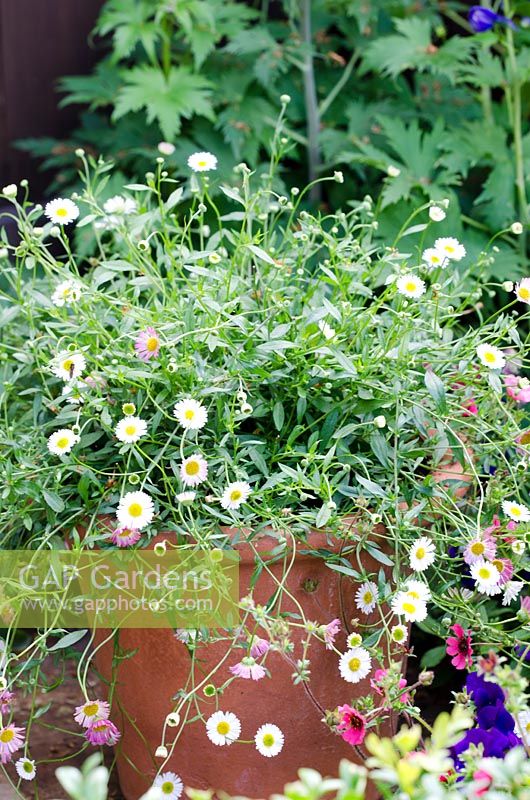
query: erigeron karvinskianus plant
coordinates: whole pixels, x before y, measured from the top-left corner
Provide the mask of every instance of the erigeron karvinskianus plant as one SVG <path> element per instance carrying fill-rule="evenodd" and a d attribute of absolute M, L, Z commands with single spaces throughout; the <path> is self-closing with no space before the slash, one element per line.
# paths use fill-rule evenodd
<path fill-rule="evenodd" d="M 427 205 L 416 210 L 390 247 L 374 244 L 377 221 L 370 197 L 332 215 L 312 215 L 301 209 L 304 192 L 278 197 L 266 181 L 254 186 L 251 170 L 240 164 L 233 185 L 220 187 L 234 209 L 222 217 L 209 192 L 217 164 L 214 154 L 198 153 L 189 162 L 190 180 L 178 187 L 167 175 L 161 158 L 153 172 L 103 205 L 98 201 L 111 165 L 84 160 L 84 196 L 52 201 L 44 210 L 29 203 L 25 189 L 7 193 L 21 234 L 17 246 L 5 241 L 2 333 L 3 545 L 46 549 L 58 547 L 65 536 L 78 546 L 174 549 L 195 542 L 202 549 L 244 547 L 254 574 L 240 602 L 242 621 L 237 630 L 167 632 L 149 640 L 150 656 L 160 658 L 152 702 L 166 704 L 158 739 L 147 743 L 156 783 L 168 784 L 167 796 L 180 796 L 184 736 L 199 729 L 202 745 L 221 750 L 241 739 L 261 758 L 282 757 L 293 747 L 293 732 L 253 706 L 271 685 L 277 700 L 296 687 L 337 742 L 363 758 L 365 737 L 401 710 L 412 720 L 422 716 L 400 671 L 409 641 L 409 623 L 418 623 L 443 639 L 457 669 L 470 669 L 481 652 L 493 648 L 523 666 L 527 653 L 526 524 L 530 519 L 523 479 L 528 457 L 524 420 L 526 350 L 517 323 L 528 316 L 528 281 L 513 286 L 510 307 L 484 320 L 480 300 L 485 287 L 478 281 L 469 295 L 469 269 L 479 275 L 493 251 L 470 263 L 463 242 L 436 234 L 443 207 Z M 79 672 L 85 701 L 74 713 L 87 747 L 121 742 L 118 709 L 88 694 L 85 672 Z M 175 656 L 192 671 L 210 651 L 221 655 L 193 685 L 162 696 L 160 670 Z M 19 655 L 9 633 L 6 690 L 22 659 L 43 660 L 42 635 Z M 68 233 L 71 225 L 90 227 L 98 241 L 97 255 L 87 259 L 74 251 Z M 332 664 L 330 686 L 340 701 L 323 707 L 312 688 L 322 672 L 313 665 L 323 656 Z M 332 580 L 346 599 L 343 609 L 310 605 L 311 595 Z M 24 743 L 22 728 L 1 729 L 2 758 L 7 764 Z M 299 555 L 320 566 L 319 579 L 291 585 Z M 234 691 L 245 697 L 244 719 L 225 703 Z M 121 670 L 125 637 L 108 636 Z M 445 645 L 426 655 L 431 667 L 444 657 Z M 410 234 L 422 234 L 420 249 L 407 247 Z M 274 685 L 284 665 L 288 685 Z M 258 594 L 267 579 L 268 596 Z M 344 180 L 340 172 L 324 180 Z"/>

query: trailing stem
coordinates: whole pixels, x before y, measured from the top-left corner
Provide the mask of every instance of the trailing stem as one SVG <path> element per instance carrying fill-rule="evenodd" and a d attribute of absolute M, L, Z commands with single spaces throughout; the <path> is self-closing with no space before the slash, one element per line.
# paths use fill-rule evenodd
<path fill-rule="evenodd" d="M 302 36 L 305 48 L 303 71 L 304 93 L 307 119 L 308 159 L 308 174 L 309 182 L 313 182 L 317 177 L 320 164 L 319 136 L 320 124 L 320 119 L 315 82 L 312 46 L 311 13 L 311 0 L 301 0 L 301 16 Z M 321 198 L 321 188 L 320 184 L 315 184 L 310 190 L 310 199 L 314 202 L 318 202 Z"/>

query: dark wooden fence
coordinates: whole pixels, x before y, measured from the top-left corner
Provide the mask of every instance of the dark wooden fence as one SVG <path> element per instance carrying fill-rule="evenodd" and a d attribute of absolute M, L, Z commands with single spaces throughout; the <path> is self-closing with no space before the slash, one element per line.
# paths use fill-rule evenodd
<path fill-rule="evenodd" d="M 75 122 L 76 108 L 59 110 L 57 106 L 59 98 L 55 88 L 56 80 L 63 75 L 88 72 L 96 59 L 96 54 L 90 47 L 87 40 L 103 0 L 0 0 L 0 186 L 25 178 L 31 179 L 34 197 L 45 185 L 47 181 L 37 173 L 36 164 L 29 155 L 12 147 L 12 142 L 20 138 L 40 136 L 64 136 Z"/>

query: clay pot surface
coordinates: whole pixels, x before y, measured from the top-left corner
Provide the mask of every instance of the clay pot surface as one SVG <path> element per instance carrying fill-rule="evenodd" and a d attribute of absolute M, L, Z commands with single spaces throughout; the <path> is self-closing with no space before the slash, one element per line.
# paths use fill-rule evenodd
<path fill-rule="evenodd" d="M 278 652 L 269 652 L 265 663 L 272 675 L 257 682 L 236 678 L 219 699 L 219 710 L 234 712 L 242 722 L 241 738 L 251 744 L 237 742 L 229 746 L 217 747 L 207 739 L 204 721 L 198 720 L 184 726 L 170 760 L 163 769 L 176 772 L 187 786 L 202 789 L 212 788 L 236 795 L 263 797 L 282 791 L 285 784 L 296 779 L 298 769 L 303 766 L 312 767 L 327 776 L 337 775 L 341 758 L 359 761 L 357 752 L 321 722 L 324 712 L 371 692 L 368 678 L 355 685 L 344 681 L 338 671 L 338 655 L 315 640 L 310 648 L 311 678 L 309 684 L 293 684 L 294 663 Z M 203 681 L 227 653 L 227 642 L 209 643 L 197 647 L 194 669 L 189 651 L 170 629 L 136 630 L 120 630 L 120 647 L 137 653 L 119 664 L 115 673 L 116 684 L 113 696 L 113 719 L 123 733 L 116 753 L 120 784 L 126 800 L 137 800 L 152 783 L 161 762 L 154 757 L 166 716 L 175 706 L 174 697 L 179 691 L 189 689 L 190 673 L 195 685 Z M 337 648 L 344 652 L 352 619 L 361 617 L 364 624 L 376 624 L 379 614 L 361 615 L 355 606 L 355 587 L 350 578 L 330 569 L 322 559 L 304 551 L 321 548 L 338 553 L 344 546 L 342 541 L 315 530 L 308 535 L 308 546 L 298 541 L 296 558 L 287 581 L 288 589 L 302 606 L 307 619 L 322 624 L 339 617 L 343 629 L 336 639 Z M 275 723 L 284 732 L 285 742 L 282 752 L 274 758 L 265 758 L 256 751 L 253 740 L 256 731 L 263 723 Z M 235 545 L 240 555 L 240 595 L 245 596 L 249 590 L 256 556 L 246 541 Z M 266 603 L 278 585 L 264 569 L 252 594 L 256 603 Z M 229 667 L 240 660 L 245 651 L 234 649 L 210 681 L 218 686 L 230 676 Z M 106 680 L 111 678 L 112 646 L 106 645 L 96 653 L 95 663 Z M 261 534 L 252 541 L 263 559 L 278 543 L 277 538 Z M 207 698 L 198 691 L 199 708 L 206 719 L 217 710 L 215 699 Z M 362 549 L 359 558 L 365 571 L 378 572 L 382 565 Z M 296 612 L 296 604 L 284 596 L 281 607 L 284 612 Z M 299 658 L 301 634 L 297 632 L 291 637 L 295 644 L 293 659 Z M 380 727 L 384 735 L 392 735 L 395 720 L 389 720 Z M 169 728 L 165 743 L 169 750 L 177 728 Z M 278 579 L 282 574 L 282 562 L 269 566 Z M 354 556 L 349 556 L 352 566 L 359 570 L 361 565 Z M 151 544 L 171 536 L 162 532 Z M 374 531 L 374 536 L 385 534 L 382 527 Z M 108 632 L 100 631 L 97 638 L 101 641 Z"/>

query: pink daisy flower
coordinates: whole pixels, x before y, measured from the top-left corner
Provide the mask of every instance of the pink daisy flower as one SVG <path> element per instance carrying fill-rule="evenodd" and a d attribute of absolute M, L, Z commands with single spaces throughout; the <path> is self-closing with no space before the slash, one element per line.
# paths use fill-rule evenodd
<path fill-rule="evenodd" d="M 151 327 L 147 327 L 146 329 L 138 334 L 134 344 L 137 356 L 142 360 L 146 362 L 153 358 L 157 358 L 160 350 L 160 339 L 155 330 Z"/>
<path fill-rule="evenodd" d="M 90 700 L 82 705 L 75 708 L 74 717 L 76 722 L 86 728 L 96 722 L 109 719 L 110 707 L 108 702 L 99 700 Z"/>
<path fill-rule="evenodd" d="M 5 764 L 11 760 L 14 753 L 23 746 L 25 729 L 11 724 L 0 729 L 0 763 Z"/>
<path fill-rule="evenodd" d="M 126 526 L 122 527 L 119 527 L 113 530 L 110 539 L 117 547 L 124 547 L 131 546 L 137 543 L 141 537 L 141 530 L 130 528 Z"/>
<path fill-rule="evenodd" d="M 270 643 L 266 640 L 258 637 L 254 637 L 251 647 L 250 652 L 250 656 L 255 659 L 261 657 L 267 653 L 270 647 Z"/>
<path fill-rule="evenodd" d="M 476 537 L 467 544 L 463 553 L 464 561 L 470 566 L 481 559 L 488 560 L 492 560 L 496 554 L 496 543 L 493 537 L 485 530 L 481 535 Z"/>
<path fill-rule="evenodd" d="M 520 404 L 525 404 L 530 402 L 530 386 L 526 386 L 527 382 L 516 375 L 508 374 L 503 376 L 503 378 L 507 394 L 511 398 L 516 402 Z"/>
<path fill-rule="evenodd" d="M 326 644 L 326 649 L 333 649 L 333 645 L 335 640 L 336 635 L 340 632 L 341 628 L 341 624 L 339 619 L 335 619 L 328 623 L 325 627 L 324 635 L 324 639 Z"/>
<path fill-rule="evenodd" d="M 245 679 L 250 679 L 257 681 L 265 677 L 266 673 L 265 668 L 256 662 L 254 658 L 250 656 L 251 657 L 245 657 L 237 664 L 229 668 L 231 673 L 235 676 Z"/>
<path fill-rule="evenodd" d="M 114 724 L 109 719 L 102 719 L 93 723 L 85 730 L 85 736 L 88 742 L 95 746 L 104 745 L 112 746 L 117 743 L 121 736 L 120 732 Z"/>
<path fill-rule="evenodd" d="M 0 711 L 3 715 L 10 711 L 12 701 L 15 695 L 11 692 L 5 689 L 0 692 Z"/>
<path fill-rule="evenodd" d="M 471 640 L 471 631 L 465 631 L 459 624 L 455 624 L 450 629 L 456 636 L 446 638 L 446 651 L 447 655 L 452 656 L 451 664 L 457 669 L 464 669 L 472 666 L 472 656 L 473 654 Z"/>
<path fill-rule="evenodd" d="M 352 745 L 358 745 L 363 743 L 366 733 L 366 721 L 363 715 L 350 706 L 346 704 L 338 707 L 338 711 L 341 716 L 339 723 L 336 730 L 341 734 L 342 739 Z"/>
<path fill-rule="evenodd" d="M 498 585 L 501 586 L 507 583 L 513 576 L 513 564 L 511 560 L 506 558 L 497 558 L 493 559 L 493 563 L 496 567 L 500 574 L 500 577 Z"/>

